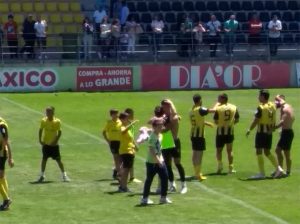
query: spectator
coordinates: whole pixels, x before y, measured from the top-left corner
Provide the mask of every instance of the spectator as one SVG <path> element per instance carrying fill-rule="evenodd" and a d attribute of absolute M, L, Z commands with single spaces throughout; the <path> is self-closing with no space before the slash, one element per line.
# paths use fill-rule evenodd
<path fill-rule="evenodd" d="M 122 5 L 120 14 L 119 17 L 119 19 L 122 27 L 123 26 L 125 25 L 128 18 L 130 12 L 128 7 L 126 1 L 122 1 Z"/>
<path fill-rule="evenodd" d="M 253 14 L 252 17 L 248 23 L 249 25 L 249 29 L 248 42 L 249 46 L 248 53 L 249 57 L 251 55 L 253 46 L 255 46 L 261 42 L 261 38 L 260 35 L 262 28 L 262 23 L 256 14 Z"/>
<path fill-rule="evenodd" d="M 211 15 L 211 17 L 210 21 L 206 24 L 208 35 L 208 42 L 210 46 L 210 57 L 216 57 L 216 54 L 218 43 L 222 42 L 221 41 L 220 33 L 221 31 L 221 24 L 219 20 L 218 21 L 215 15 Z"/>
<path fill-rule="evenodd" d="M 239 24 L 237 20 L 234 18 L 236 18 L 235 15 L 230 15 L 230 18 L 225 22 L 224 27 L 225 35 L 225 39 L 226 55 L 229 56 L 233 56 L 233 50 L 235 43 L 236 36 L 236 32 L 238 28 Z"/>
<path fill-rule="evenodd" d="M 128 55 L 127 52 L 128 48 L 129 36 L 128 32 L 127 27 L 123 27 L 123 31 L 120 36 L 120 51 L 121 59 L 126 59 Z"/>
<path fill-rule="evenodd" d="M 113 4 L 113 13 L 112 17 L 115 18 L 120 18 L 122 6 L 122 0 L 116 0 Z"/>
<path fill-rule="evenodd" d="M 112 36 L 111 37 L 111 43 L 113 47 L 115 55 L 117 56 L 118 55 L 119 47 L 119 42 L 121 33 L 121 29 L 120 22 L 118 19 L 114 19 L 112 23 L 111 32 Z"/>
<path fill-rule="evenodd" d="M 156 56 L 160 55 L 159 54 L 160 49 L 161 37 L 163 32 L 164 26 L 164 22 L 162 20 L 160 15 L 155 15 L 152 21 L 151 26 L 153 33 L 153 54 Z"/>
<path fill-rule="evenodd" d="M 277 54 L 278 46 L 280 39 L 280 32 L 282 29 L 282 24 L 280 20 L 279 20 L 277 15 L 274 15 L 272 19 L 269 23 L 268 25 L 269 33 L 269 39 L 270 55 L 272 56 L 276 56 Z"/>
<path fill-rule="evenodd" d="M 126 27 L 128 31 L 129 36 L 128 47 L 128 54 L 134 54 L 135 50 L 136 41 L 137 33 L 137 27 L 140 26 L 140 25 L 136 23 L 135 17 L 132 15 L 130 20 L 126 22 Z"/>
<path fill-rule="evenodd" d="M 26 17 L 23 23 L 23 30 L 22 30 L 24 42 L 24 46 L 20 51 L 20 53 L 22 53 L 26 52 L 27 54 L 27 58 L 34 59 L 35 55 L 34 54 L 34 48 L 36 36 L 35 34 L 35 30 L 34 26 L 36 21 L 33 20 L 33 17 L 30 13 L 27 18 Z"/>
<path fill-rule="evenodd" d="M 183 57 L 188 57 L 189 55 L 189 50 L 190 48 L 192 52 L 192 38 L 193 40 L 192 31 L 193 27 L 194 27 L 192 19 L 189 16 L 185 15 L 183 17 L 183 21 L 180 26 L 181 33 L 180 50 L 179 55 Z"/>
<path fill-rule="evenodd" d="M 46 34 L 47 28 L 47 23 L 45 20 L 41 20 L 41 16 L 39 14 L 37 17 L 37 20 L 34 25 L 35 33 L 36 35 L 37 45 L 40 50 L 40 54 L 39 59 L 47 59 L 47 57 L 45 53 L 43 52 L 46 50 L 47 40 L 47 32 Z"/>
<path fill-rule="evenodd" d="M 206 32 L 206 28 L 205 30 L 204 26 L 200 20 L 197 25 L 194 27 L 193 32 L 195 33 L 194 36 L 193 53 L 195 56 L 199 56 L 201 53 L 201 46 L 203 42 L 203 33 Z"/>
<path fill-rule="evenodd" d="M 84 58 L 85 60 L 89 59 L 90 61 L 91 57 L 91 50 L 93 43 L 93 34 L 94 28 L 90 21 L 91 20 L 87 17 L 85 17 L 82 24 L 83 36 L 84 54 Z"/>
<path fill-rule="evenodd" d="M 107 14 L 104 8 L 105 7 L 100 7 L 96 5 L 96 10 L 94 11 L 93 18 L 94 25 L 96 34 L 96 38 L 97 42 L 99 41 L 100 33 L 100 25 L 104 17 L 108 15 Z"/>
<path fill-rule="evenodd" d="M 17 24 L 14 20 L 14 16 L 11 14 L 8 15 L 8 20 L 5 24 L 4 26 L 4 30 L 7 41 L 7 43 L 9 47 L 10 54 L 10 58 L 18 58 L 18 34 L 17 36 L 18 28 Z"/>
<path fill-rule="evenodd" d="M 105 16 L 102 21 L 100 25 L 100 37 L 101 53 L 98 52 L 99 59 L 101 59 L 102 56 L 104 59 L 110 57 L 111 39 L 111 25 L 109 22 L 108 16 Z"/>

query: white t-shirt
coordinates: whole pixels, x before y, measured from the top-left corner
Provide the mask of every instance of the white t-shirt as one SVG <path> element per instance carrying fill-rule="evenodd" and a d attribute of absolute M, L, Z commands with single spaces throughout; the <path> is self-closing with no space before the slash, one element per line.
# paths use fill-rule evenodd
<path fill-rule="evenodd" d="M 218 32 L 217 29 L 218 31 L 221 27 L 221 23 L 217 20 L 213 21 L 212 20 L 210 21 L 206 24 L 209 31 L 209 35 L 212 36 L 216 36 Z"/>
<path fill-rule="evenodd" d="M 280 32 L 282 28 L 282 25 L 280 20 L 276 20 L 275 22 L 272 20 L 271 20 L 268 25 L 269 33 L 269 37 L 272 38 L 279 38 L 280 36 Z M 276 28 L 276 30 L 272 30 L 272 28 Z"/>
<path fill-rule="evenodd" d="M 154 31 L 154 32 L 161 33 L 163 31 L 164 25 L 163 21 L 162 20 L 158 21 L 159 20 L 153 20 L 151 24 L 151 26 Z"/>
<path fill-rule="evenodd" d="M 47 24 L 45 20 L 40 21 L 42 22 L 37 22 L 34 24 L 34 28 L 36 32 L 36 37 L 46 37 L 46 30 Z"/>
<path fill-rule="evenodd" d="M 95 23 L 101 23 L 104 17 L 108 15 L 107 14 L 105 10 L 102 10 L 100 13 L 99 10 L 96 10 L 93 15 L 93 17 L 95 21 Z"/>

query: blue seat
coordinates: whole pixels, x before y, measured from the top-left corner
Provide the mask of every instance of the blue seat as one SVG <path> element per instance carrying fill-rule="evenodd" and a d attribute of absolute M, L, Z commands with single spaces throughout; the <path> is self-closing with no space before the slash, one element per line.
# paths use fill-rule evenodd
<path fill-rule="evenodd" d="M 277 1 L 277 2 L 276 6 L 277 10 L 288 10 L 287 2 L 285 1 Z"/>
<path fill-rule="evenodd" d="M 220 11 L 229 11 L 230 9 L 228 1 L 221 1 L 220 0 L 219 5 L 218 7 Z"/>
<path fill-rule="evenodd" d="M 172 2 L 172 10 L 178 12 L 184 11 L 183 10 L 183 9 L 182 5 L 180 1 L 174 1 L 176 2 Z"/>
<path fill-rule="evenodd" d="M 203 12 L 201 11 L 206 11 L 206 6 L 204 1 L 197 1 L 195 4 L 195 9 L 198 11 Z"/>
<path fill-rule="evenodd" d="M 288 1 L 288 9 L 291 10 L 299 10 L 299 6 L 297 1 Z"/>
<path fill-rule="evenodd" d="M 264 6 L 263 2 L 261 1 L 254 1 L 253 4 L 253 9 L 256 11 L 263 11 L 265 9 Z"/>
<path fill-rule="evenodd" d="M 298 11 L 299 12 L 295 12 L 294 17 L 294 21 L 298 21 L 299 23 L 300 19 L 300 12 Z"/>
<path fill-rule="evenodd" d="M 154 1 L 150 1 L 148 4 L 148 7 L 149 11 L 153 12 L 157 12 L 160 11 L 158 2 Z"/>
<path fill-rule="evenodd" d="M 283 43 L 288 44 L 292 44 L 296 41 L 294 41 L 294 37 L 292 33 L 285 33 L 283 36 Z"/>
<path fill-rule="evenodd" d="M 202 12 L 200 17 L 202 22 L 208 22 L 210 19 L 210 15 L 211 17 L 210 13 L 203 12 L 203 14 Z"/>
<path fill-rule="evenodd" d="M 141 20 L 139 20 L 143 23 L 151 23 L 152 21 L 152 17 L 150 13 L 142 13 L 141 16 Z"/>
<path fill-rule="evenodd" d="M 175 14 L 172 12 L 167 12 L 165 15 L 165 21 L 168 23 L 175 23 L 176 21 Z"/>
<path fill-rule="evenodd" d="M 170 2 L 164 1 L 160 3 L 160 10 L 166 12 L 171 11 L 171 7 Z"/>
<path fill-rule="evenodd" d="M 259 15 L 260 20 L 263 22 L 269 22 L 270 20 L 270 16 L 268 12 L 261 12 Z"/>
<path fill-rule="evenodd" d="M 239 22 L 246 22 L 247 21 L 247 17 L 245 12 L 240 12 L 236 13 L 236 20 Z"/>
<path fill-rule="evenodd" d="M 148 11 L 148 7 L 146 3 L 147 2 L 142 1 L 141 2 L 137 2 L 136 7 L 137 12 L 147 12 Z"/>
<path fill-rule="evenodd" d="M 221 23 L 224 22 L 224 18 L 222 13 L 221 12 L 217 12 L 213 14 L 216 16 L 217 20 L 219 20 Z M 206 22 L 208 22 L 207 20 Z"/>
<path fill-rule="evenodd" d="M 299 28 L 299 23 L 297 22 L 291 22 L 290 24 L 289 22 L 288 29 L 290 32 L 294 32 L 295 33 L 300 31 Z"/>
<path fill-rule="evenodd" d="M 274 1 L 266 1 L 265 4 L 265 10 L 271 10 L 269 11 L 276 10 L 276 6 Z"/>
<path fill-rule="evenodd" d="M 194 3 L 191 1 L 184 1 L 183 6 L 183 8 L 184 10 L 189 12 L 190 11 L 195 11 Z"/>
<path fill-rule="evenodd" d="M 241 9 L 241 5 L 239 1 L 231 1 L 230 4 L 230 10 L 235 11 L 240 11 Z"/>
<path fill-rule="evenodd" d="M 183 20 L 186 15 L 186 13 L 180 12 L 178 13 L 177 13 L 176 17 L 177 23 L 181 24 L 181 23 L 185 22 Z"/>
<path fill-rule="evenodd" d="M 291 11 L 286 11 L 284 12 L 283 12 L 282 16 L 282 20 L 288 22 L 293 21 L 294 20 L 293 15 Z"/>
<path fill-rule="evenodd" d="M 136 12 L 136 10 L 135 3 L 133 2 L 129 2 L 127 3 L 127 7 L 128 7 L 130 12 Z"/>
<path fill-rule="evenodd" d="M 218 11 L 218 7 L 216 2 L 214 1 L 211 1 L 207 2 L 207 3 L 206 7 L 208 11 Z"/>
<path fill-rule="evenodd" d="M 198 23 L 200 20 L 199 14 L 195 12 L 193 12 L 189 14 L 189 16 L 193 21 L 194 23 Z"/>
<path fill-rule="evenodd" d="M 248 11 L 252 11 L 253 9 L 252 2 L 248 1 L 243 1 L 242 4 L 241 8 L 243 9 L 241 10 Z"/>

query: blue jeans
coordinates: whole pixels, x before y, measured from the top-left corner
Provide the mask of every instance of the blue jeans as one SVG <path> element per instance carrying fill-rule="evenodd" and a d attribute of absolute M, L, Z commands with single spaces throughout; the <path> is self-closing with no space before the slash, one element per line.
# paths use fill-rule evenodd
<path fill-rule="evenodd" d="M 165 164 L 161 165 L 154 163 L 156 164 L 146 162 L 146 169 L 147 175 L 146 180 L 144 185 L 143 198 L 148 198 L 149 194 L 150 194 L 150 190 L 153 179 L 156 174 L 158 174 L 160 178 L 161 182 L 161 196 L 164 197 L 167 195 L 168 183 L 168 175 L 167 170 Z"/>

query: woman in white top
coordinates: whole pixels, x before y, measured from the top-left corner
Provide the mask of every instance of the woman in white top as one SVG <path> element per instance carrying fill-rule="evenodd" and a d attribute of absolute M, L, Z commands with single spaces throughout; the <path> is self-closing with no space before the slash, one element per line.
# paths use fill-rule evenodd
<path fill-rule="evenodd" d="M 164 26 L 164 22 L 162 20 L 160 15 L 155 15 L 152 21 L 151 26 L 153 33 L 153 53 L 156 57 L 159 54 L 161 41 L 161 37 L 163 32 Z"/>
<path fill-rule="evenodd" d="M 204 26 L 200 20 L 197 25 L 194 27 L 193 32 L 195 33 L 194 38 L 195 42 L 194 46 L 195 44 L 195 49 L 193 49 L 194 51 L 195 56 L 199 56 L 201 52 L 201 47 L 203 40 L 203 33 L 206 32 L 206 28 L 205 30 Z"/>
<path fill-rule="evenodd" d="M 136 39 L 137 35 L 136 31 L 139 24 L 137 24 L 134 16 L 132 15 L 130 19 L 126 23 L 126 27 L 128 31 L 129 36 L 128 45 L 128 54 L 133 54 L 135 53 Z"/>
<path fill-rule="evenodd" d="M 280 20 L 279 20 L 277 15 L 274 15 L 272 19 L 269 23 L 268 26 L 269 32 L 269 36 L 270 54 L 272 56 L 276 56 L 277 54 L 278 46 L 280 38 L 280 32 L 282 29 L 282 24 Z"/>
<path fill-rule="evenodd" d="M 102 21 L 100 25 L 100 40 L 101 50 L 101 54 L 98 53 L 99 59 L 100 59 L 102 55 L 104 59 L 105 58 L 110 57 L 111 39 L 111 25 L 109 22 L 108 16 L 105 16 Z"/>
<path fill-rule="evenodd" d="M 42 59 L 44 55 L 44 59 L 46 59 L 48 57 L 42 52 L 45 51 L 47 43 L 47 37 L 46 33 L 47 29 L 47 22 L 45 20 L 41 20 L 41 15 L 40 17 L 38 14 L 36 24 L 35 22 L 34 27 L 36 34 L 37 45 L 40 50 L 40 54 L 39 59 Z"/>

